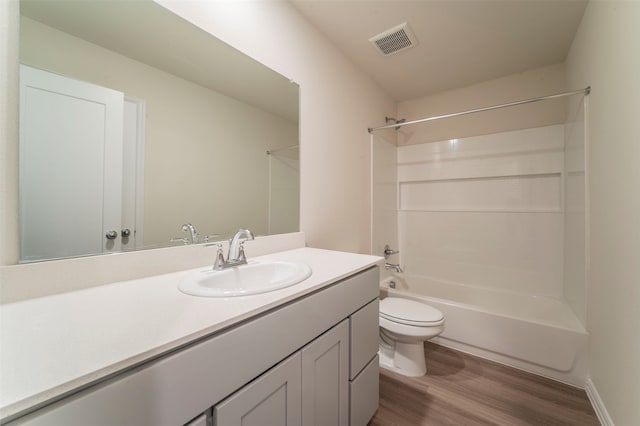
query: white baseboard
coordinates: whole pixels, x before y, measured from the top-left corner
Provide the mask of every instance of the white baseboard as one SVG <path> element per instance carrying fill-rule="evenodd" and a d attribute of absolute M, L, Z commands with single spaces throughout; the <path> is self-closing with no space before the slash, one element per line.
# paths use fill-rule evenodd
<path fill-rule="evenodd" d="M 604 426 L 615 426 L 593 382 L 590 377 L 587 377 L 585 385 L 585 390 L 589 399 L 600 422 Z"/>

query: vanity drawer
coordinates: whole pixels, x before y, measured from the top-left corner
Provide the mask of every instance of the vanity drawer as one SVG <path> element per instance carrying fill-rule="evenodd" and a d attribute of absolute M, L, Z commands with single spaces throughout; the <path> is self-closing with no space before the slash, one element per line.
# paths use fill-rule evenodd
<path fill-rule="evenodd" d="M 377 353 L 375 356 L 355 379 L 350 382 L 350 426 L 362 426 L 366 425 L 376 412 L 379 402 L 379 361 Z"/>
<path fill-rule="evenodd" d="M 353 380 L 377 353 L 379 346 L 379 299 L 376 298 L 350 316 L 351 355 L 350 358 L 350 380 Z"/>

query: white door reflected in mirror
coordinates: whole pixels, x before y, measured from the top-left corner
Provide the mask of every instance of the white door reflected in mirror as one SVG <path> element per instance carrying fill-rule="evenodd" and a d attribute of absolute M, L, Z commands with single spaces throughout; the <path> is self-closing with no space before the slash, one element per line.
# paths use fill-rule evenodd
<path fill-rule="evenodd" d="M 133 242 L 132 236 L 122 240 L 121 229 L 135 229 L 135 223 L 123 223 L 123 214 L 136 209 L 130 202 L 123 204 L 123 141 L 124 95 L 117 91 L 27 66 L 20 65 L 20 171 L 19 179 L 20 201 L 19 219 L 20 225 L 20 261 L 25 262 L 118 251 L 123 248 L 122 243 L 129 244 Z M 131 198 L 135 202 L 135 194 Z"/>

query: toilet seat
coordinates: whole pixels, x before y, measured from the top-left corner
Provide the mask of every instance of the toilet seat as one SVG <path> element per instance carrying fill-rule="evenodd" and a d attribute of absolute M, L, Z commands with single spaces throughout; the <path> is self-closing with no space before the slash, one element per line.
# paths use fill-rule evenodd
<path fill-rule="evenodd" d="M 388 297 L 380 301 L 379 309 L 380 313 L 380 317 L 392 322 L 419 327 L 435 327 L 444 324 L 444 316 L 439 310 L 424 303 L 418 302 L 413 300 L 396 297 Z"/>

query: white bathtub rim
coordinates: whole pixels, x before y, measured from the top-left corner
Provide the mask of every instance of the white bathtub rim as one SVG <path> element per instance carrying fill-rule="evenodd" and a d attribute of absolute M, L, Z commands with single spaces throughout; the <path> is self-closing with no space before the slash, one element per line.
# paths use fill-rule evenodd
<path fill-rule="evenodd" d="M 446 299 L 418 293 L 403 289 L 395 289 L 388 286 L 389 281 L 399 278 L 395 276 L 383 280 L 380 284 L 381 290 L 388 291 L 390 295 L 401 297 L 409 298 L 413 300 L 422 301 L 434 300 L 434 301 L 459 308 L 469 309 L 478 312 L 494 315 L 511 320 L 522 321 L 535 324 L 557 328 L 562 330 L 584 334 L 588 334 L 588 331 L 578 322 L 577 326 L 572 327 L 555 323 L 552 321 L 547 321 L 519 316 L 509 315 L 468 303 L 458 302 L 450 299 Z M 468 286 L 478 289 L 494 292 L 494 290 L 490 290 L 480 287 Z M 521 296 L 523 294 L 513 293 Z M 454 285 L 465 286 L 461 284 Z M 542 299 L 542 296 L 537 297 Z M 558 301 L 558 299 L 552 299 Z"/>
<path fill-rule="evenodd" d="M 400 280 L 404 282 L 408 280 L 417 279 L 460 288 L 465 288 L 503 295 L 507 295 L 527 299 L 542 299 L 567 304 L 563 297 L 559 296 L 543 295 L 535 295 L 518 291 L 502 288 L 492 288 L 485 286 L 441 279 L 434 277 L 416 274 L 411 274 L 404 272 L 400 273 L 394 272 L 381 282 L 386 282 L 393 280 Z"/>
<path fill-rule="evenodd" d="M 485 285 L 481 285 L 470 283 L 448 280 L 431 276 L 419 274 L 413 274 L 405 272 L 399 273 L 391 271 L 390 279 L 410 280 L 415 278 L 420 279 L 425 279 L 430 281 L 453 286 L 480 290 L 495 293 L 512 295 L 524 298 L 542 298 L 560 301 L 564 301 L 561 294 L 557 294 L 553 295 L 549 294 L 534 295 L 532 294 L 507 288 L 499 287 L 489 287 Z"/>

